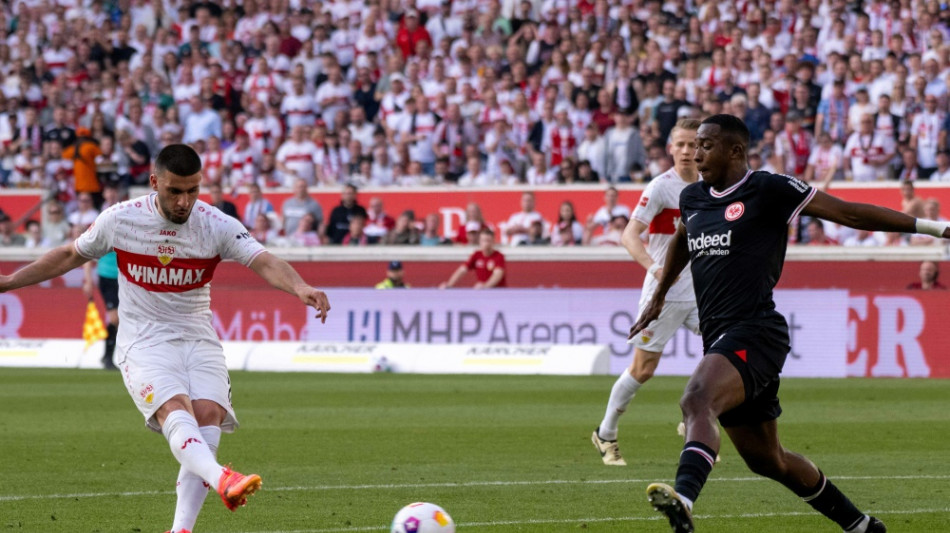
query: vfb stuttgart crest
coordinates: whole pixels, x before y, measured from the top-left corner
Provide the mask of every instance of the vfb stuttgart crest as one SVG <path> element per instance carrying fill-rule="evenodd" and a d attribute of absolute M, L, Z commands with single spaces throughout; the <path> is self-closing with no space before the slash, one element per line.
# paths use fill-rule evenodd
<path fill-rule="evenodd" d="M 158 254 L 157 255 L 159 261 L 163 266 L 167 266 L 172 260 L 175 252 L 175 247 L 172 245 L 163 244 L 165 245 L 159 245 L 157 249 Z"/>
<path fill-rule="evenodd" d="M 744 213 L 744 204 L 741 202 L 736 202 L 731 204 L 726 208 L 725 213 L 725 219 L 730 222 L 739 219 Z"/>

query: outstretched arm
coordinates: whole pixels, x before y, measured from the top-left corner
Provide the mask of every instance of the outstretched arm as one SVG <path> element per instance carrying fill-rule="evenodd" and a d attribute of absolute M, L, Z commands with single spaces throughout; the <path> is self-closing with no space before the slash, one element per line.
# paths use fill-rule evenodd
<path fill-rule="evenodd" d="M 321 319 L 324 324 L 331 306 L 325 293 L 307 284 L 290 264 L 268 252 L 262 252 L 248 266 L 272 286 L 283 291 L 296 296 L 305 304 L 314 308 L 317 312 L 316 316 Z"/>
<path fill-rule="evenodd" d="M 658 286 L 651 300 L 640 314 L 639 320 L 631 328 L 628 338 L 632 338 L 660 315 L 665 300 L 665 296 L 689 261 L 689 253 L 687 245 L 687 237 L 685 225 L 680 223 L 667 252 Z"/>
<path fill-rule="evenodd" d="M 0 293 L 36 284 L 62 275 L 86 263 L 89 259 L 79 254 L 75 249 L 74 244 L 70 242 L 49 251 L 33 262 L 8 276 L 0 276 Z"/>
<path fill-rule="evenodd" d="M 950 227 L 947 223 L 918 219 L 897 211 L 874 205 L 861 203 L 847 202 L 825 193 L 818 191 L 801 213 L 805 215 L 817 217 L 844 225 L 852 228 L 873 231 L 897 232 L 906 233 L 924 233 L 940 238 L 950 238 Z"/>

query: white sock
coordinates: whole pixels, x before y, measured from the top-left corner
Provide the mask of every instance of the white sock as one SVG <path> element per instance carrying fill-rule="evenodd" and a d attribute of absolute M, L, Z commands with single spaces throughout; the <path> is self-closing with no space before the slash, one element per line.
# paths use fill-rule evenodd
<path fill-rule="evenodd" d="M 182 466 L 179 475 L 176 488 L 177 496 L 177 501 L 173 525 L 170 532 L 177 532 L 183 530 L 192 531 L 196 522 L 199 513 L 208 493 L 210 486 L 205 481 Z M 221 437 L 221 429 L 216 426 L 201 426 L 199 430 L 206 444 L 215 457 Z"/>
<path fill-rule="evenodd" d="M 169 443 L 173 455 L 184 468 L 209 484 L 215 490 L 224 467 L 217 463 L 214 454 L 206 443 L 194 417 L 186 411 L 178 410 L 168 415 L 163 425 L 163 432 Z"/>
<path fill-rule="evenodd" d="M 606 440 L 617 440 L 617 435 L 619 418 L 625 412 L 627 407 L 641 385 L 630 373 L 628 369 L 625 369 L 613 385 L 604 418 L 599 427 L 599 438 Z"/>
<path fill-rule="evenodd" d="M 870 517 L 865 514 L 861 521 L 854 527 L 846 531 L 846 533 L 866 533 L 868 525 L 870 524 Z"/>
<path fill-rule="evenodd" d="M 679 497 L 682 502 L 687 508 L 691 513 L 693 506 L 693 501 L 681 495 L 679 495 Z"/>

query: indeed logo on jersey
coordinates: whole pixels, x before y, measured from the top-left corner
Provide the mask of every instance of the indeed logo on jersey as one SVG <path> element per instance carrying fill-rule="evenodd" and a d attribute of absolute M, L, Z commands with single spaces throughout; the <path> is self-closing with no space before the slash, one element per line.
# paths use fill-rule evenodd
<path fill-rule="evenodd" d="M 688 238 L 688 250 L 691 252 L 697 252 L 698 256 L 709 255 L 728 255 L 730 251 L 727 249 L 731 246 L 732 230 L 721 234 L 707 235 L 703 233 L 694 238 Z"/>
<path fill-rule="evenodd" d="M 120 271 L 123 275 L 124 279 L 151 292 L 184 292 L 199 288 L 207 284 L 211 281 L 215 269 L 220 260 L 219 255 L 212 258 L 181 258 L 139 254 L 129 252 L 116 248 L 117 258 Z"/>

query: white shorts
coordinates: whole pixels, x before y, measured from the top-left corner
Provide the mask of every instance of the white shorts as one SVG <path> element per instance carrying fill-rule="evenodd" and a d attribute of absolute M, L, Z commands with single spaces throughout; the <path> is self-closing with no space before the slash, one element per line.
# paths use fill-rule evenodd
<path fill-rule="evenodd" d="M 222 347 L 218 341 L 191 341 L 176 340 L 148 346 L 134 345 L 128 348 L 116 346 L 116 361 L 123 374 L 126 386 L 135 405 L 145 418 L 147 428 L 161 433 L 161 428 L 154 416 L 159 407 L 175 396 L 186 395 L 192 400 L 210 400 L 222 406 L 228 412 L 221 426 L 222 431 L 231 433 L 239 426 L 231 402 L 230 380 Z"/>
<path fill-rule="evenodd" d="M 680 326 L 684 326 L 693 333 L 700 334 L 699 327 L 698 309 L 694 302 L 666 302 L 658 318 L 652 322 L 633 339 L 627 342 L 642 350 L 651 352 L 662 353 L 667 342 L 673 337 Z M 650 299 L 641 298 L 640 307 L 641 313 Z"/>

